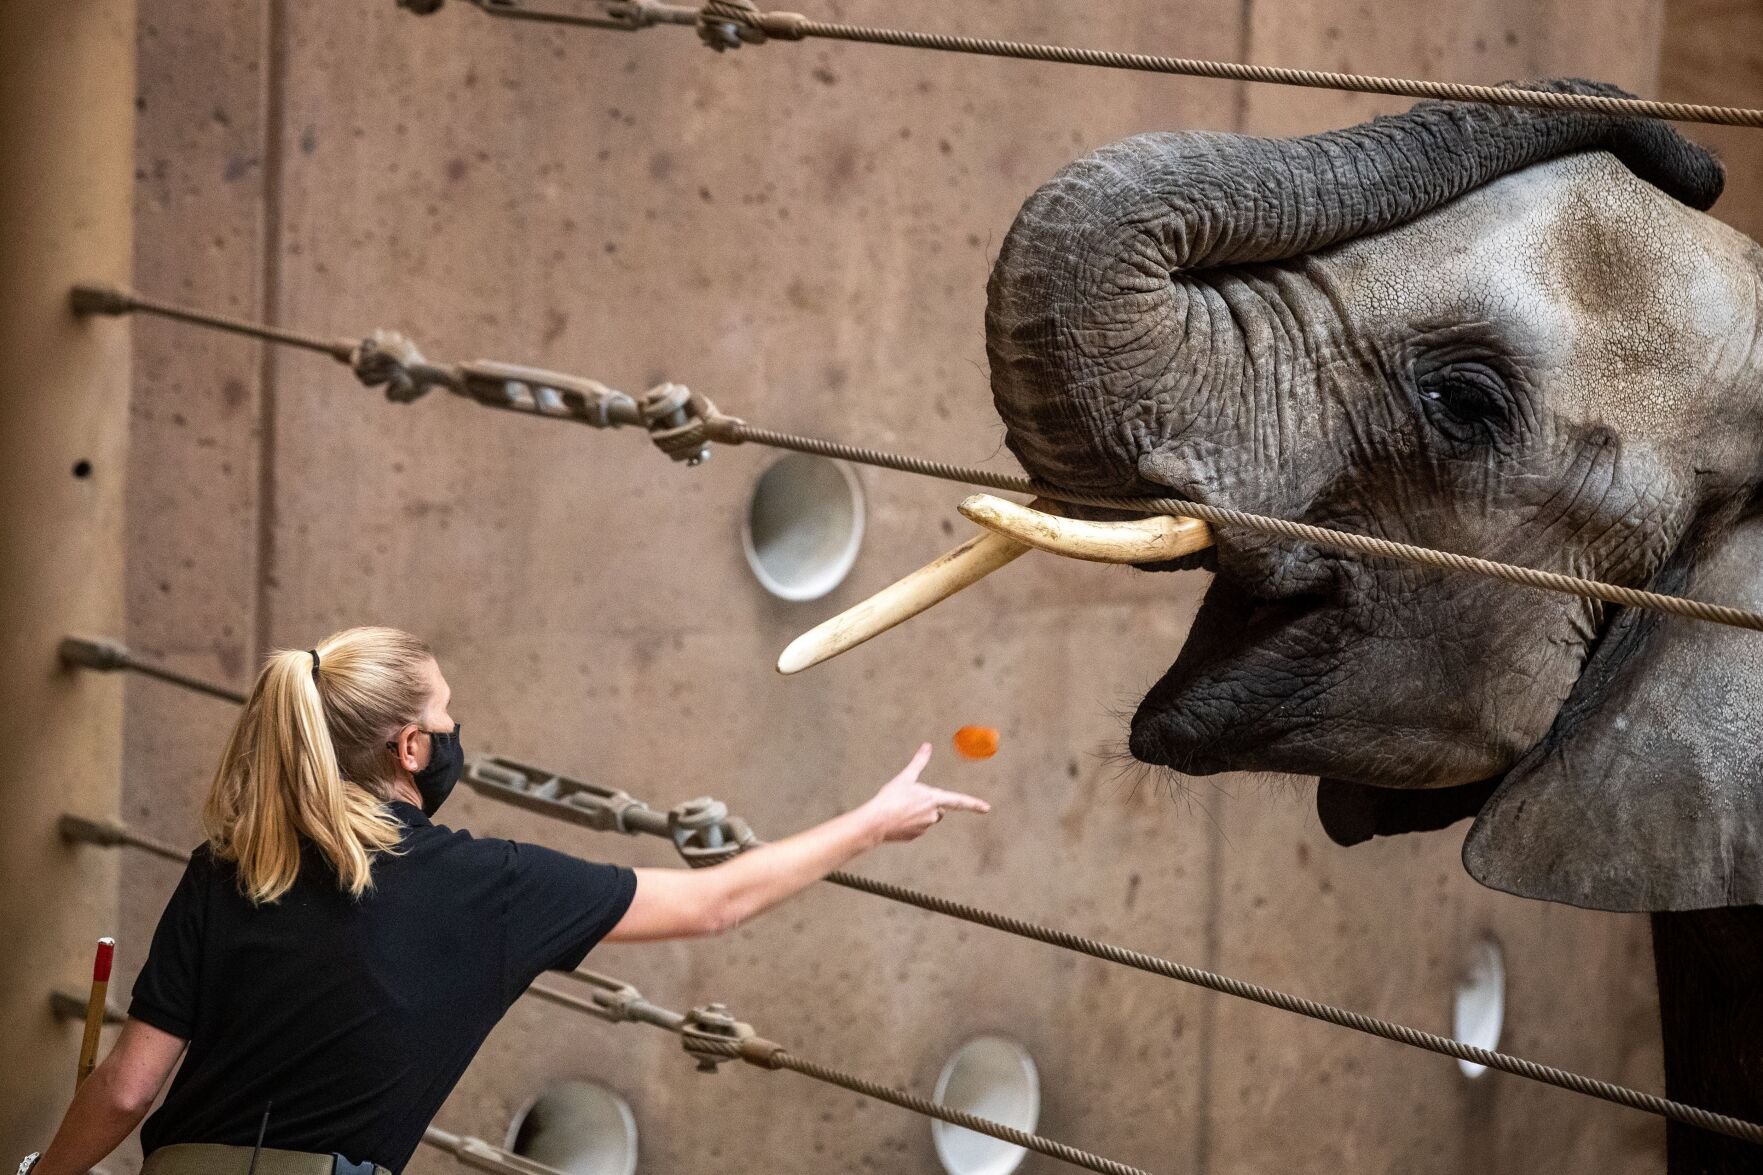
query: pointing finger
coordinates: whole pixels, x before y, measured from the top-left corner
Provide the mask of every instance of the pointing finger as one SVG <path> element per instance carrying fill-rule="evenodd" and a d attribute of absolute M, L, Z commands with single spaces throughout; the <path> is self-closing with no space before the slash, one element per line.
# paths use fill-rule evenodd
<path fill-rule="evenodd" d="M 965 811 L 983 814 L 991 811 L 991 805 L 982 799 L 961 793 L 941 790 L 937 790 L 935 794 L 936 802 L 940 808 L 956 811 Z"/>

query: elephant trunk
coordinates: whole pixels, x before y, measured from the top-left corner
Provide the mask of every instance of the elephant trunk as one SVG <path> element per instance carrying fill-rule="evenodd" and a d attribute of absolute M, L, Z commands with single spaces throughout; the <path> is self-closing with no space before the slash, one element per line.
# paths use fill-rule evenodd
<path fill-rule="evenodd" d="M 1002 246 L 988 286 L 987 334 L 993 392 L 1012 450 L 1032 473 L 1091 490 L 1125 492 L 1139 487 L 1138 460 L 1151 445 L 1191 425 L 1207 393 L 1244 363 L 1242 335 L 1226 299 L 1194 296 L 1208 285 L 1207 269 L 1277 262 L 1406 223 L 1482 184 L 1537 162 L 1588 149 L 1609 149 L 1635 173 L 1693 207 L 1707 208 L 1720 193 L 1720 166 L 1659 122 L 1594 114 L 1425 102 L 1403 114 L 1303 138 L 1279 140 L 1196 132 L 1145 134 L 1111 145 L 1067 167 L 1024 205 Z M 1569 80 L 1537 88 L 1621 94 L 1614 86 Z"/>

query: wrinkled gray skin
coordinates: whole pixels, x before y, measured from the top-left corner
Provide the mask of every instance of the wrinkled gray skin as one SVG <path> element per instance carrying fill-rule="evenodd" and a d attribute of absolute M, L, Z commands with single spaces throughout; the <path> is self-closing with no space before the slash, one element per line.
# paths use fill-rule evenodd
<path fill-rule="evenodd" d="M 1703 213 L 1721 188 L 1719 165 L 1661 123 L 1427 103 L 1406 114 L 1299 140 L 1190 133 L 1138 135 L 1072 164 L 1024 205 L 991 277 L 987 326 L 994 394 L 1012 449 L 1034 476 L 1099 492 L 1164 494 L 1625 584 L 1763 607 L 1763 526 L 1754 502 L 1763 473 L 1763 250 Z M 1391 565 L 1226 529 L 1218 533 L 1214 579 L 1180 656 L 1137 709 L 1129 743 L 1136 758 L 1196 774 L 1250 769 L 1321 776 L 1324 823 L 1343 841 L 1480 813 L 1464 849 L 1467 867 L 1483 883 L 1523 895 L 1613 910 L 1683 910 L 1763 902 L 1763 636 L 1460 576 Z"/>

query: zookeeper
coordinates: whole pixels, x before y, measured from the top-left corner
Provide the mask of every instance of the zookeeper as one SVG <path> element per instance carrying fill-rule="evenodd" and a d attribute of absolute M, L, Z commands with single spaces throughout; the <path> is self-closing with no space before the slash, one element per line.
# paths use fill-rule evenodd
<path fill-rule="evenodd" d="M 307 650 L 275 652 L 260 673 L 223 753 L 202 813 L 208 841 L 194 852 L 161 917 L 116 1046 L 79 1089 L 49 1148 L 19 1167 L 33 1175 L 85 1175 L 135 1129 L 182 1057 L 167 1097 L 141 1131 L 145 1175 L 243 1175 L 269 1107 L 257 1175 L 381 1175 L 403 1169 L 428 1125 L 493 1027 L 540 972 L 575 968 L 599 941 L 655 941 L 713 934 L 744 923 L 882 842 L 914 840 L 949 811 L 986 812 L 984 801 L 919 783 L 929 745 L 865 804 L 816 827 L 705 870 L 635 869 L 591 863 L 536 845 L 482 838 L 430 822 L 463 772 L 459 726 L 449 714 L 450 689 L 426 644 L 394 628 L 352 628 Z"/>

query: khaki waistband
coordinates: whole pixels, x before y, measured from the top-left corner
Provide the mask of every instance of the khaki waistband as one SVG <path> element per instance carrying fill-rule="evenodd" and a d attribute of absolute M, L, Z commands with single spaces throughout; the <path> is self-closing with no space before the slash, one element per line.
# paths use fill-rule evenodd
<path fill-rule="evenodd" d="M 174 1144 L 157 1149 L 147 1156 L 140 1175 L 246 1175 L 252 1166 L 253 1147 L 212 1144 Z M 264 1148 L 257 1155 L 255 1175 L 333 1175 L 334 1155 Z M 375 1166 L 374 1175 L 392 1175 L 385 1168 Z"/>

